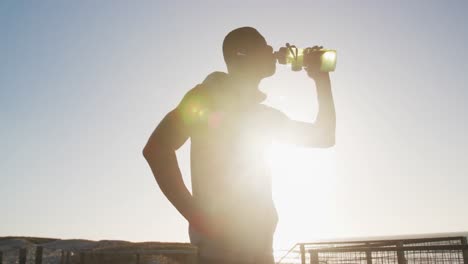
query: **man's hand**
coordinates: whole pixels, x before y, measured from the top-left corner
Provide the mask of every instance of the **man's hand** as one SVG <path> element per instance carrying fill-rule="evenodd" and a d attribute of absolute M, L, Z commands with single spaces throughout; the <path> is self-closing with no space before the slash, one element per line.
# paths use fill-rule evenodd
<path fill-rule="evenodd" d="M 308 55 L 308 60 L 307 65 L 308 65 L 305 69 L 309 77 L 313 79 L 316 82 L 329 78 L 329 73 L 320 71 L 320 58 L 323 53 L 324 52 L 312 52 L 312 53 Z M 323 46 L 315 46 L 310 49 L 315 49 L 319 50 L 323 48 Z"/>
<path fill-rule="evenodd" d="M 305 69 L 309 77 L 313 78 L 317 90 L 318 112 L 316 119 L 314 123 L 303 122 L 291 120 L 284 115 L 277 119 L 276 123 L 281 124 L 278 130 L 277 137 L 280 141 L 287 142 L 302 146 L 324 148 L 333 146 L 335 143 L 335 139 L 336 117 L 329 73 L 320 71 L 320 57 L 323 53 L 314 50 L 311 54 L 307 54 L 307 61 L 304 65 L 309 65 Z M 322 46 L 315 46 L 310 49 L 322 49 Z"/>
<path fill-rule="evenodd" d="M 222 221 L 219 220 L 221 219 L 215 219 L 212 217 L 207 216 L 209 215 L 202 213 L 201 211 L 197 211 L 192 213 L 190 217 L 189 222 L 193 229 L 199 233 L 211 239 L 218 238 L 221 234 L 222 229 L 223 231 Z"/>

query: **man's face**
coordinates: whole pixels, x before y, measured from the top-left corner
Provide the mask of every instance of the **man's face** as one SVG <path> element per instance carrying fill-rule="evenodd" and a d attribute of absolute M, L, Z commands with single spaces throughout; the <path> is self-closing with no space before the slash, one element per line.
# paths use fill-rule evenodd
<path fill-rule="evenodd" d="M 273 48 L 265 42 L 266 43 L 262 43 L 255 47 L 255 51 L 253 53 L 253 58 L 251 61 L 256 70 L 255 70 L 262 78 L 271 76 L 275 73 L 276 69 L 276 59 L 273 52 Z"/>
<path fill-rule="evenodd" d="M 250 44 L 246 51 L 247 56 L 243 59 L 241 67 L 245 73 L 254 77 L 262 79 L 271 76 L 275 73 L 276 69 L 276 59 L 273 52 L 273 48 L 264 41 L 266 40 L 260 39 Z"/>

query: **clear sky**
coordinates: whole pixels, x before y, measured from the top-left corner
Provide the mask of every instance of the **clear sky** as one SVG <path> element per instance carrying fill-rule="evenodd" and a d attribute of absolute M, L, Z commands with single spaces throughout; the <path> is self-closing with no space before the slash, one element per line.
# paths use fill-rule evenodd
<path fill-rule="evenodd" d="M 337 113 L 337 142 L 334 148 L 322 150 L 273 145 L 270 157 L 273 171 L 274 197 L 280 217 L 275 240 L 275 248 L 289 248 L 293 243 L 319 239 L 463 231 L 468 231 L 468 156 L 467 151 L 468 73 L 468 5 L 466 1 L 381 1 L 166 1 L 0 1 L 0 236 L 13 235 L 95 239 L 118 239 L 136 241 L 188 241 L 187 224 L 161 193 L 141 152 L 151 132 L 166 113 L 178 104 L 184 94 L 214 70 L 225 71 L 221 47 L 223 38 L 230 30 L 242 26 L 252 26 L 258 29 L 275 49 L 288 42 L 304 47 L 318 44 L 338 50 L 338 65 L 331 78 Z M 304 72 L 296 73 L 279 65 L 277 74 L 260 84 L 269 97 L 267 102 L 295 119 L 313 122 L 317 108 L 315 86 Z M 188 143 L 177 153 L 186 184 L 190 185 Z"/>

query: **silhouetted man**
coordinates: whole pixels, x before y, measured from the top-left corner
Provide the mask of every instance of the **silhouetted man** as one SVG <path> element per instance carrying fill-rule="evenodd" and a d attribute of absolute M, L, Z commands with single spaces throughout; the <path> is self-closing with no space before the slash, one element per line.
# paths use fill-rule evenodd
<path fill-rule="evenodd" d="M 176 108 L 168 113 L 153 132 L 143 152 L 163 193 L 176 208 L 189 221 L 189 232 L 191 243 L 199 247 L 199 264 L 216 263 L 244 263 L 269 264 L 274 263 L 272 251 L 272 242 L 278 219 L 277 213 L 272 200 L 271 176 L 263 157 L 266 147 L 274 140 L 310 147 L 327 148 L 333 146 L 335 141 L 335 113 L 329 74 L 318 71 L 318 64 L 306 69 L 309 76 L 316 82 L 319 110 L 315 123 L 308 123 L 290 120 L 284 113 L 260 103 L 267 97 L 258 88 L 261 80 L 274 74 L 276 69 L 276 63 L 272 47 L 268 45 L 263 36 L 254 28 L 244 27 L 233 30 L 225 38 L 223 44 L 223 54 L 229 73 L 215 72 L 207 77 L 204 82 L 189 91 Z M 192 195 L 185 186 L 178 166 L 175 151 L 185 143 L 189 137 L 191 141 L 191 165 Z"/>

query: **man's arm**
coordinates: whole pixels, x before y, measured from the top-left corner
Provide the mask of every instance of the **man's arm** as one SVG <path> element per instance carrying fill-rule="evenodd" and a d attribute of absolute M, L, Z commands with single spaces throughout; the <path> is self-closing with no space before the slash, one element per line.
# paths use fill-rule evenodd
<path fill-rule="evenodd" d="M 284 142 L 307 147 L 326 148 L 334 146 L 335 140 L 336 117 L 334 103 L 331 88 L 330 78 L 328 73 L 324 73 L 308 71 L 309 76 L 314 80 L 316 85 L 319 108 L 315 123 L 311 123 L 291 120 L 287 118 L 283 118 L 284 122 L 280 122 L 280 131 L 279 140 Z"/>
<path fill-rule="evenodd" d="M 184 183 L 178 164 L 175 151 L 183 145 L 189 137 L 188 129 L 183 120 L 181 110 L 178 107 L 167 114 L 153 132 L 143 150 L 143 154 L 148 163 L 161 190 L 168 199 L 185 218 L 190 221 L 193 207 L 192 202 L 192 196 Z"/>
<path fill-rule="evenodd" d="M 175 151 L 181 147 L 187 140 L 190 136 L 191 126 L 196 123 L 199 115 L 192 111 L 202 105 L 197 95 L 197 87 L 187 93 L 180 104 L 175 109 L 168 113 L 156 128 L 152 134 L 143 150 L 143 154 L 149 165 L 160 188 L 166 197 L 190 224 L 195 230 L 208 236 L 216 235 L 217 232 L 213 226 L 213 222 L 200 212 L 195 204 L 191 194 L 184 183 L 178 164 Z"/>

